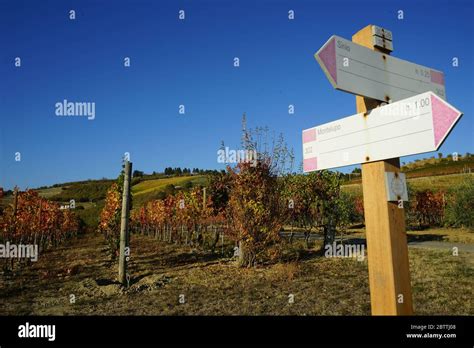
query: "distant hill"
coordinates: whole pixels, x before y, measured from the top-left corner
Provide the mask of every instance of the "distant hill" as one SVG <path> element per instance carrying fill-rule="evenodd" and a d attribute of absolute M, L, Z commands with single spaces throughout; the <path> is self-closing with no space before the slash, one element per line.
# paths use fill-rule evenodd
<path fill-rule="evenodd" d="M 406 174 L 407 178 L 416 178 L 446 175 L 459 174 L 474 173 L 474 155 L 468 153 L 464 155 L 459 155 L 458 160 L 453 159 L 452 155 L 448 155 L 447 157 L 439 158 L 432 157 L 430 158 L 417 160 L 406 164 L 402 164 L 401 171 Z M 361 183 L 361 177 L 360 173 L 345 174 L 346 180 L 345 185 L 353 184 L 357 184 Z"/>
<path fill-rule="evenodd" d="M 133 209 L 137 208 L 141 206 L 146 202 L 155 199 L 159 199 L 163 198 L 168 194 L 180 189 L 188 189 L 196 185 L 207 186 L 207 178 L 203 175 L 195 175 L 193 176 L 184 176 L 170 177 L 159 179 L 146 180 L 142 181 L 137 184 L 132 186 L 131 190 L 133 198 Z"/>
<path fill-rule="evenodd" d="M 435 191 L 448 191 L 452 188 L 460 184 L 470 177 L 474 177 L 474 171 L 470 174 L 461 174 L 435 175 L 431 176 L 415 177 L 408 177 L 407 182 L 410 188 L 416 191 L 430 190 Z M 353 182 L 345 184 L 341 186 L 341 190 L 347 193 L 357 196 L 362 196 L 362 185 L 360 181 L 358 182 Z"/>
<path fill-rule="evenodd" d="M 410 178 L 441 175 L 458 174 L 473 172 L 474 173 L 474 155 L 459 157 L 457 161 L 453 159 L 451 155 L 444 158 L 432 158 L 415 161 L 401 167 L 402 171 L 406 173 L 408 178 Z"/>
<path fill-rule="evenodd" d="M 73 199 L 77 202 L 97 202 L 104 199 L 107 191 L 114 181 L 115 180 L 93 180 L 87 181 L 70 183 L 57 187 L 39 190 L 38 191 L 40 195 L 51 200 L 61 202 L 65 202 Z"/>

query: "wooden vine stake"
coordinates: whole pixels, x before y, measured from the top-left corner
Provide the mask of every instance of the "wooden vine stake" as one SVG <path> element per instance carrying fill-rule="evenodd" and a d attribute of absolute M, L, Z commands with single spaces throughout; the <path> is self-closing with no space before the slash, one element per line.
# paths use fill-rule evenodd
<path fill-rule="evenodd" d="M 125 159 L 124 178 L 124 182 L 122 200 L 121 220 L 120 237 L 120 243 L 119 266 L 118 279 L 121 284 L 125 286 L 127 283 L 127 264 L 129 256 L 127 255 L 126 250 L 129 250 L 129 220 L 130 198 L 130 182 L 132 166 L 131 162 Z"/>

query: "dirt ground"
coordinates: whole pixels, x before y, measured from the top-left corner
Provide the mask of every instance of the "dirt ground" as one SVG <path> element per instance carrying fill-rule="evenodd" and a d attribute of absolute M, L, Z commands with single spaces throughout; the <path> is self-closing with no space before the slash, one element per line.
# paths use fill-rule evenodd
<path fill-rule="evenodd" d="M 19 273 L 0 275 L 0 315 L 370 315 L 370 304 L 367 269 L 367 259 L 359 262 L 355 259 L 325 258 L 317 254 L 317 247 L 301 254 L 299 262 L 289 262 L 247 269 L 239 269 L 232 258 L 156 241 L 151 237 L 136 234 L 131 237 L 130 286 L 124 289 L 116 281 L 118 263 L 110 261 L 103 236 L 96 234 L 88 234 L 71 241 L 63 247 L 45 252 L 32 266 L 24 269 Z M 474 286 L 474 253 L 462 253 L 453 257 L 451 250 L 410 249 L 410 264 L 415 314 L 426 315 L 473 315 L 472 296 Z"/>

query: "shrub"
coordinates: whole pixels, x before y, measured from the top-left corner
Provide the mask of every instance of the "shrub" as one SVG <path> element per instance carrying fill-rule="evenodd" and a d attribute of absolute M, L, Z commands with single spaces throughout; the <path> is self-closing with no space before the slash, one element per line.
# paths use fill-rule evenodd
<path fill-rule="evenodd" d="M 213 174 L 208 176 L 209 186 L 209 193 L 212 199 L 212 207 L 214 215 L 223 214 L 227 211 L 228 204 L 231 188 L 232 182 L 232 178 L 230 174 L 225 172 L 226 173 L 221 173 Z"/>
<path fill-rule="evenodd" d="M 474 178 L 470 177 L 463 182 L 450 190 L 447 196 L 447 200 L 445 224 L 449 226 L 460 227 L 464 226 L 465 227 L 474 228 Z"/>
<path fill-rule="evenodd" d="M 320 172 L 313 172 L 306 175 L 301 175 L 289 174 L 284 179 L 282 193 L 282 197 L 288 206 L 287 213 L 287 223 L 297 226 L 304 229 L 306 247 L 309 248 L 309 242 L 310 232 L 312 228 L 321 228 L 324 234 L 324 244 L 331 244 L 335 237 L 335 231 L 336 227 L 343 228 L 347 225 L 350 213 L 350 209 L 340 191 L 341 175 L 327 171 Z"/>
<path fill-rule="evenodd" d="M 284 222 L 284 207 L 280 198 L 278 178 L 272 171 L 269 161 L 258 161 L 255 166 L 248 162 L 238 164 L 231 172 L 233 183 L 229 201 L 236 238 L 239 242 L 239 266 L 252 266 L 264 256 L 265 250 L 279 240 L 279 234 Z"/>
<path fill-rule="evenodd" d="M 364 206 L 363 197 L 361 196 L 358 196 L 354 197 L 354 213 L 353 218 L 355 219 L 351 222 L 364 222 L 365 217 L 364 214 Z"/>
<path fill-rule="evenodd" d="M 437 226 L 441 225 L 444 217 L 444 209 L 445 205 L 444 194 L 443 192 L 437 192 L 435 193 L 430 190 L 423 190 L 415 193 L 411 203 L 408 209 L 409 213 L 408 213 L 410 222 L 416 223 L 421 227 Z"/>
<path fill-rule="evenodd" d="M 340 216 L 338 218 L 338 225 L 343 231 L 350 223 L 359 223 L 364 221 L 364 217 L 363 202 L 362 197 L 352 195 L 341 191 L 340 196 L 337 200 L 338 211 L 340 212 Z"/>
<path fill-rule="evenodd" d="M 113 260 L 118 254 L 120 239 L 120 229 L 121 207 L 121 197 L 122 193 L 121 187 L 117 184 L 113 184 L 108 191 L 106 195 L 105 205 L 101 212 L 100 217 L 99 230 L 104 236 L 107 242 Z"/>

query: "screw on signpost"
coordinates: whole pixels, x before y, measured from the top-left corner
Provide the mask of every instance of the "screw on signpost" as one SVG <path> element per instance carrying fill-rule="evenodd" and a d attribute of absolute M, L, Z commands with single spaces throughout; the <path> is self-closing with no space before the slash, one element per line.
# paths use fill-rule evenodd
<path fill-rule="evenodd" d="M 120 235 L 120 244 L 119 267 L 118 281 L 124 286 L 129 284 L 129 281 L 127 281 L 127 259 L 126 250 L 129 246 L 129 233 L 128 226 L 130 203 L 130 182 L 132 166 L 131 162 L 125 159 L 124 178 L 124 182 L 122 200 L 121 222 Z"/>
<path fill-rule="evenodd" d="M 371 309 L 373 315 L 409 315 L 413 313 L 409 268 L 407 240 L 405 222 L 405 210 L 398 208 L 397 202 L 388 202 L 385 196 L 385 172 L 393 172 L 398 173 L 400 169 L 400 161 L 398 157 L 393 159 L 362 164 L 362 183 L 364 203 L 370 289 L 371 295 Z M 352 38 L 353 42 L 371 49 L 388 55 L 390 50 L 375 45 L 373 39 L 373 26 L 369 25 L 357 32 Z M 357 113 L 363 113 L 380 106 L 379 101 L 361 96 L 356 96 Z M 401 294 L 404 301 L 399 301 Z"/>

